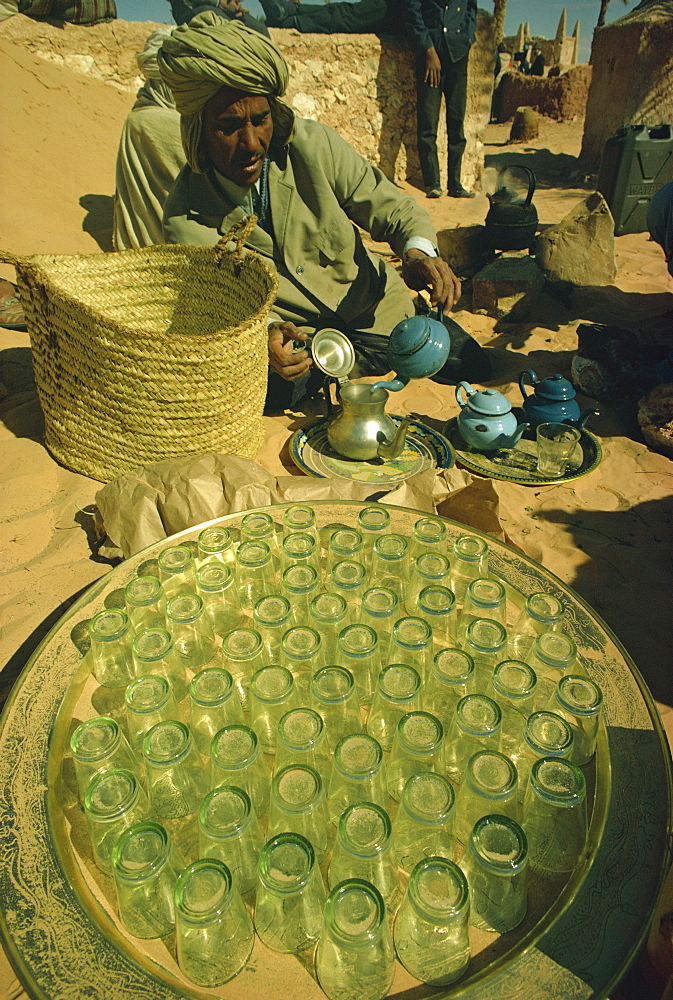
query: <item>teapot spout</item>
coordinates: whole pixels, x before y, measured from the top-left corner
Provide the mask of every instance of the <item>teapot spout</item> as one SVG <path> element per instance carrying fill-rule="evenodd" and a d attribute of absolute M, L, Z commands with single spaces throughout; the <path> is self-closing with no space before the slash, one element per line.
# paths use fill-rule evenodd
<path fill-rule="evenodd" d="M 511 448 L 515 447 L 518 442 L 523 434 L 530 426 L 529 422 L 524 422 L 526 423 L 519 424 L 513 434 L 507 446 Z"/>
<path fill-rule="evenodd" d="M 373 392 L 378 388 L 382 388 L 391 391 L 400 391 L 409 382 L 409 378 L 401 377 L 399 375 L 390 381 L 377 381 L 370 386 L 370 391 Z"/>
<path fill-rule="evenodd" d="M 402 452 L 406 443 L 407 433 L 407 429 L 412 419 L 412 416 L 406 416 L 399 425 L 392 441 L 389 441 L 384 437 L 383 432 L 379 432 L 379 445 L 377 451 L 378 457 L 382 459 L 393 459 L 399 456 Z"/>
<path fill-rule="evenodd" d="M 590 408 L 582 412 L 582 413 L 578 419 L 574 421 L 566 421 L 579 430 L 582 430 L 590 416 L 599 416 L 599 410 Z"/>

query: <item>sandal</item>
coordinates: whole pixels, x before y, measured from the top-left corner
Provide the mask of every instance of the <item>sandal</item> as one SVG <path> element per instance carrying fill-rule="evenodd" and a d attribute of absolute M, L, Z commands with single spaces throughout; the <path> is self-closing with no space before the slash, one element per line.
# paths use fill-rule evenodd
<path fill-rule="evenodd" d="M 0 298 L 0 327 L 16 330 L 27 330 L 27 325 L 23 308 L 16 293 L 18 289 L 13 285 L 14 294 L 6 298 Z"/>

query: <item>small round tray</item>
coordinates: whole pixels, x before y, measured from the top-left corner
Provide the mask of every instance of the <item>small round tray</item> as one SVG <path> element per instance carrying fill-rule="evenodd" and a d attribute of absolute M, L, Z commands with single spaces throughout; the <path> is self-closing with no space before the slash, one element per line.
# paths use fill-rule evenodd
<path fill-rule="evenodd" d="M 451 468 L 455 463 L 454 449 L 446 438 L 418 420 L 409 423 L 405 449 L 396 459 L 353 460 L 340 455 L 331 448 L 327 439 L 328 417 L 322 417 L 307 424 L 293 435 L 289 444 L 291 458 L 300 470 L 310 476 L 318 478 L 335 478 L 394 487 L 427 468 Z M 402 420 L 402 416 L 389 414 L 397 426 Z"/>
<path fill-rule="evenodd" d="M 514 448 L 504 448 L 488 454 L 478 452 L 467 445 L 458 431 L 456 416 L 444 426 L 444 433 L 455 450 L 457 462 L 483 476 L 524 485 L 555 485 L 572 481 L 588 474 L 598 467 L 602 459 L 602 451 L 598 439 L 589 431 L 582 429 L 579 444 L 570 461 L 565 475 L 557 478 L 547 478 L 536 471 L 536 443 L 533 432 L 527 430 Z"/>

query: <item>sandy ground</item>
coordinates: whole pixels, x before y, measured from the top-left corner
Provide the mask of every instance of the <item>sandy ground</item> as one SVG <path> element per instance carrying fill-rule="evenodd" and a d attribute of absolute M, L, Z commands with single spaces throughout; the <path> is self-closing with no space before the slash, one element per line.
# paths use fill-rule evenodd
<path fill-rule="evenodd" d="M 643 674 L 660 706 L 669 734 L 673 732 L 673 693 L 670 671 L 671 515 L 672 461 L 647 449 L 638 430 L 633 403 L 604 406 L 591 428 L 600 436 L 605 455 L 600 469 L 572 484 L 535 488 L 496 482 L 502 527 L 513 544 L 540 561 L 587 600 L 615 632 Z M 1 88 L 5 113 L 0 140 L 0 249 L 18 254 L 95 252 L 109 248 L 115 153 L 121 125 L 134 96 L 46 61 L 4 39 L 0 30 Z M 41 442 L 41 415 L 33 384 L 28 334 L 0 329 L 0 379 L 7 393 L 0 403 L 0 614 L 3 620 L 0 641 L 0 704 L 35 646 L 79 593 L 110 568 L 97 554 L 90 508 L 100 484 L 57 465 Z M 532 367 L 541 377 L 559 371 L 568 377 L 580 320 L 620 323 L 650 339 L 664 335 L 660 315 L 673 307 L 673 286 L 659 248 L 640 233 L 617 238 L 618 273 L 615 285 L 578 297 L 574 311 L 541 299 L 523 324 L 470 313 L 467 293 L 454 317 L 483 344 L 497 348 L 500 375 L 492 384 L 520 403 L 516 380 L 521 369 Z M 516 159 L 530 164 L 539 176 L 535 201 L 542 224 L 558 222 L 588 191 L 568 186 L 567 179 L 581 144 L 582 124 L 543 122 L 539 139 L 526 146 L 507 146 L 508 126 L 489 126 L 486 133 L 486 164 L 496 166 Z M 458 411 L 452 388 L 413 383 L 395 399 L 395 412 L 412 412 L 438 428 Z M 267 442 L 258 459 L 273 474 L 300 475 L 288 456 L 287 440 L 304 413 L 266 418 Z M 484 222 L 488 199 L 428 201 L 409 184 L 404 189 L 429 209 L 437 229 Z M 0 263 L 0 275 L 12 277 L 12 268 Z M 12 996 L 10 979 L 2 996 Z"/>

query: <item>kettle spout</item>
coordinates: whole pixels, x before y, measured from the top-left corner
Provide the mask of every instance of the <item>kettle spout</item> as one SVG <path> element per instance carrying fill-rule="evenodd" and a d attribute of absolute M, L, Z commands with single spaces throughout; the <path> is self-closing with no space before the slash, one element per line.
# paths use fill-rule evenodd
<path fill-rule="evenodd" d="M 382 431 L 378 434 L 379 442 L 377 453 L 378 457 L 382 459 L 393 459 L 399 456 L 402 452 L 406 443 L 407 429 L 412 419 L 412 416 L 406 416 L 399 425 L 392 441 L 388 441 L 384 436 Z"/>
<path fill-rule="evenodd" d="M 395 380 L 387 381 L 378 381 L 370 385 L 370 391 L 373 392 L 378 388 L 382 388 L 391 391 L 400 391 L 409 381 L 409 379 L 404 377 L 396 376 Z"/>
<path fill-rule="evenodd" d="M 590 416 L 599 416 L 599 410 L 591 408 L 584 411 L 576 421 L 566 421 L 578 429 L 582 430 Z"/>
<path fill-rule="evenodd" d="M 529 422 L 524 422 L 526 423 L 519 424 L 508 442 L 507 447 L 514 448 L 520 439 L 526 429 L 527 430 L 530 426 Z"/>

